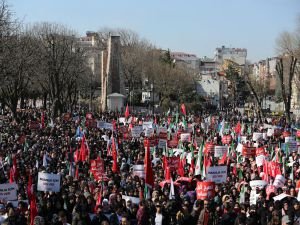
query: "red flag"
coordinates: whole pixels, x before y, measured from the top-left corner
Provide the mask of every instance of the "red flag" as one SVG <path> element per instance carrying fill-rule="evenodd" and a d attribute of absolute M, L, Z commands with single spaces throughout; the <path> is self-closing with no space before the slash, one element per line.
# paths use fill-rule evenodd
<path fill-rule="evenodd" d="M 235 132 L 236 134 L 240 134 L 241 132 L 241 126 L 240 122 L 238 122 L 235 128 Z"/>
<path fill-rule="evenodd" d="M 128 104 L 127 104 L 125 112 L 125 118 L 128 118 L 130 114 L 129 111 L 129 109 Z"/>
<path fill-rule="evenodd" d="M 87 160 L 88 152 L 88 151 L 85 144 L 85 134 L 82 139 L 80 150 L 80 154 L 79 161 L 85 161 Z"/>
<path fill-rule="evenodd" d="M 262 178 L 264 180 L 267 182 L 269 182 L 269 172 L 268 168 L 269 166 L 269 162 L 265 160 L 264 159 L 263 170 L 264 174 Z"/>
<path fill-rule="evenodd" d="M 144 162 L 145 179 L 145 183 L 152 187 L 154 186 L 154 181 L 152 165 L 150 154 L 150 144 L 148 139 L 147 138 L 144 142 L 144 146 L 146 151 Z"/>
<path fill-rule="evenodd" d="M 77 149 L 74 153 L 74 161 L 76 164 L 79 160 L 80 162 L 80 151 Z"/>
<path fill-rule="evenodd" d="M 27 191 L 28 199 L 31 199 L 33 193 L 32 192 L 32 178 L 30 174 L 29 177 L 27 187 Z"/>
<path fill-rule="evenodd" d="M 33 195 L 30 202 L 30 225 L 33 225 L 34 224 L 34 220 L 37 215 L 37 210 L 36 199 L 34 195 Z"/>
<path fill-rule="evenodd" d="M 171 180 L 170 168 L 167 166 L 166 165 L 165 174 L 165 178 L 166 182 L 167 180 Z"/>
<path fill-rule="evenodd" d="M 191 164 L 189 172 L 190 174 L 194 174 L 195 165 L 194 158 L 191 159 Z M 180 161 L 181 161 L 181 160 L 180 159 Z"/>
<path fill-rule="evenodd" d="M 14 170 L 12 166 L 10 169 L 10 173 L 9 182 L 12 183 L 14 182 Z"/>
<path fill-rule="evenodd" d="M 181 111 L 186 117 L 186 108 L 184 104 L 182 104 L 181 107 Z"/>
<path fill-rule="evenodd" d="M 100 190 L 98 194 L 98 195 L 95 208 L 95 213 L 97 210 L 97 208 L 100 204 L 101 206 L 102 200 L 102 189 L 103 189 L 101 184 Z"/>
<path fill-rule="evenodd" d="M 77 164 L 75 172 L 75 179 L 78 180 L 79 178 L 79 167 Z"/>
<path fill-rule="evenodd" d="M 117 173 L 118 173 L 119 170 L 117 162 L 117 152 L 115 142 L 114 137 L 112 137 L 112 155 L 113 159 L 112 172 Z"/>
<path fill-rule="evenodd" d="M 184 177 L 184 164 L 183 160 L 181 160 L 179 161 L 178 174 L 182 177 Z"/>

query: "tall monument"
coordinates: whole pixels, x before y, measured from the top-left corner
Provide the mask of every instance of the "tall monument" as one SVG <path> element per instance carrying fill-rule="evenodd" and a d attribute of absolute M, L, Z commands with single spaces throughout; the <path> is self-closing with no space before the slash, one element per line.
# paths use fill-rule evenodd
<path fill-rule="evenodd" d="M 108 40 L 107 46 L 106 50 L 102 51 L 101 56 L 101 84 L 102 88 L 101 97 L 101 111 L 108 110 L 113 110 L 118 109 L 119 111 L 124 104 L 125 92 L 124 76 L 122 72 L 121 55 L 121 51 L 120 36 L 110 36 Z"/>

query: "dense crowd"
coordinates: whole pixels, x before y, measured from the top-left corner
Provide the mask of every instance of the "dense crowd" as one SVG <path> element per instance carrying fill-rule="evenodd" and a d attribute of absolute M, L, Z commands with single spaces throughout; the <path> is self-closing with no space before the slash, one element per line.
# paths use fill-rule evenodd
<path fill-rule="evenodd" d="M 0 135 L 0 185 L 17 183 L 17 199 L 7 199 L 3 196 L 0 187 L 0 224 L 84 225 L 163 225 L 167 224 L 230 225 L 265 225 L 300 224 L 300 205 L 297 197 L 300 177 L 298 146 L 296 150 L 282 147 L 287 136 L 297 138 L 297 132 L 282 119 L 269 118 L 265 121 L 258 122 L 255 118 L 237 113 L 190 115 L 133 115 L 121 120 L 124 116 L 117 113 L 88 114 L 81 112 L 66 114 L 54 120 L 49 119 L 47 112 L 39 110 L 19 111 L 14 119 L 8 111 L 1 114 Z M 212 191 L 213 195 L 204 196 L 197 193 L 198 183 L 207 180 L 207 168 L 222 165 L 227 167 L 226 182 L 215 182 Z M 59 191 L 38 191 L 38 173 L 59 174 L 60 178 Z M 149 186 L 144 172 L 136 173 L 134 165 L 144 165 L 147 152 L 146 142 L 150 145 L 153 184 Z M 246 155 L 238 149 L 240 145 L 263 149 L 264 161 L 260 166 L 257 162 L 257 154 Z M 168 143 L 174 141 L 176 146 L 159 147 L 157 139 L 161 127 L 167 130 Z M 152 122 L 150 134 L 144 129 L 138 137 L 132 137 L 131 130 L 145 122 Z M 208 143 L 212 145 L 227 146 L 228 150 L 223 156 L 215 157 L 213 151 L 208 150 Z M 90 163 L 99 159 L 103 164 L 103 174 L 92 174 Z M 180 163 L 171 170 L 166 164 L 166 157 L 180 157 Z M 270 127 L 277 127 L 271 135 L 253 141 L 253 133 L 266 133 Z M 273 185 L 275 177 L 280 174 L 284 179 L 283 185 Z M 267 185 L 254 187 L 250 185 L 251 181 L 266 181 Z M 267 170 L 266 162 L 274 162 L 276 173 Z M 112 124 L 112 128 L 99 127 L 96 120 Z M 181 140 L 181 133 L 190 133 L 189 140 Z M 224 141 L 224 136 L 230 139 Z"/>

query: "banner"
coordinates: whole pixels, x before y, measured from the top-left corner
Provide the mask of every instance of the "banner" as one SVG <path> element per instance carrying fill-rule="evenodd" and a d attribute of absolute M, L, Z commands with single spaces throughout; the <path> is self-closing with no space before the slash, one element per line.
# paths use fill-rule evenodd
<path fill-rule="evenodd" d="M 287 152 L 289 153 L 298 151 L 297 141 L 289 141 L 291 142 L 283 143 L 281 144 L 281 148 L 285 153 Z"/>
<path fill-rule="evenodd" d="M 242 143 L 246 143 L 247 141 L 247 136 L 241 136 L 240 139 L 241 144 Z"/>
<path fill-rule="evenodd" d="M 256 151 L 256 156 L 265 155 L 265 151 L 264 147 L 259 147 L 261 148 L 257 148 Z"/>
<path fill-rule="evenodd" d="M 40 191 L 44 191 L 59 192 L 60 190 L 60 174 L 56 174 L 44 173 L 40 172 L 38 173 L 38 177 L 37 190 Z"/>
<path fill-rule="evenodd" d="M 169 141 L 168 142 L 168 147 L 171 148 L 176 148 L 178 145 L 178 140 L 175 138 Z"/>
<path fill-rule="evenodd" d="M 222 157 L 226 152 L 227 154 L 228 148 L 228 146 L 214 146 L 214 157 L 219 158 L 217 157 Z"/>
<path fill-rule="evenodd" d="M 99 180 L 100 180 L 102 176 L 103 176 L 105 172 L 103 158 L 102 160 L 99 156 L 98 158 L 94 160 L 90 160 L 90 165 L 91 163 L 90 170 L 93 175 L 94 179 Z"/>
<path fill-rule="evenodd" d="M 133 165 L 133 175 L 135 176 L 139 176 L 137 177 L 143 178 L 145 177 L 144 164 L 140 164 L 142 165 Z"/>
<path fill-rule="evenodd" d="M 206 178 L 208 181 L 212 181 L 218 184 L 220 183 L 224 183 L 226 182 L 227 174 L 227 166 L 215 166 L 213 167 L 208 167 L 207 169 L 207 173 Z"/>
<path fill-rule="evenodd" d="M 197 182 L 196 192 L 197 196 L 197 199 L 203 200 L 208 199 L 213 199 L 215 194 L 215 183 L 213 182 L 208 181 L 205 181 L 201 182 Z"/>
<path fill-rule="evenodd" d="M 140 136 L 143 131 L 142 126 L 136 126 L 131 129 L 131 133 L 132 137 L 136 138 L 140 137 Z"/>
<path fill-rule="evenodd" d="M 272 162 L 268 162 L 268 167 L 269 175 L 273 177 L 276 177 L 277 174 L 280 173 L 280 164 L 278 162 L 270 161 Z"/>
<path fill-rule="evenodd" d="M 275 179 L 273 183 L 273 184 L 276 188 L 280 188 L 284 186 L 286 178 L 281 175 L 276 175 Z"/>
<path fill-rule="evenodd" d="M 163 149 L 166 148 L 167 144 L 167 140 L 163 139 L 159 139 L 158 145 L 158 149 L 159 148 Z"/>
<path fill-rule="evenodd" d="M 259 188 L 260 190 L 264 188 L 268 183 L 264 180 L 252 180 L 254 181 L 250 181 L 250 187 L 255 190 L 257 189 L 255 188 Z"/>
<path fill-rule="evenodd" d="M 229 145 L 231 143 L 232 139 L 231 135 L 224 135 L 222 138 L 222 143 L 224 144 L 228 144 Z"/>
<path fill-rule="evenodd" d="M 0 200 L 6 200 L 4 201 L 12 200 L 16 200 L 17 198 L 17 191 L 18 187 L 16 183 L 7 183 L 5 184 L 0 184 Z"/>
<path fill-rule="evenodd" d="M 215 145 L 212 143 L 207 143 L 205 144 L 204 153 L 206 154 L 210 153 L 213 154 L 214 153 L 214 149 Z"/>
<path fill-rule="evenodd" d="M 191 138 L 190 139 L 191 135 L 190 133 L 181 133 L 180 138 L 182 142 L 189 142 Z"/>
<path fill-rule="evenodd" d="M 132 203 L 138 205 L 140 201 L 141 200 L 137 197 L 133 197 L 124 195 L 122 195 L 122 199 L 126 200 L 124 201 L 131 200 Z"/>
<path fill-rule="evenodd" d="M 258 133 L 254 132 L 253 135 L 252 140 L 254 141 L 258 141 L 263 140 L 263 133 Z"/>
<path fill-rule="evenodd" d="M 252 157 L 256 155 L 256 147 L 251 147 L 243 146 L 242 153 L 243 156 L 248 157 L 246 158 Z"/>
<path fill-rule="evenodd" d="M 173 171 L 177 171 L 177 170 L 179 166 L 180 157 L 166 157 L 167 163 L 168 166 L 171 172 Z"/>

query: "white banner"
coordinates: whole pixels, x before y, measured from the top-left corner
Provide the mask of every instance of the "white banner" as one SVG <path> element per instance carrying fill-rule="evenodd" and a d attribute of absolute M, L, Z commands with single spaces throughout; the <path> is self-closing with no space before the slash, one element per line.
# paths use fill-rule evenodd
<path fill-rule="evenodd" d="M 136 176 L 141 177 L 139 178 L 144 178 L 145 176 L 144 165 L 142 164 L 140 165 L 133 165 L 133 175 Z"/>
<path fill-rule="evenodd" d="M 180 136 L 182 142 L 189 142 L 190 140 L 190 135 L 192 134 L 188 133 L 182 133 Z"/>
<path fill-rule="evenodd" d="M 285 182 L 285 177 L 284 177 L 281 175 L 276 175 L 275 179 L 273 183 L 273 184 L 276 188 L 280 188 L 284 186 Z"/>
<path fill-rule="evenodd" d="M 104 129 L 111 130 L 113 130 L 113 124 L 109 123 L 104 123 Z"/>
<path fill-rule="evenodd" d="M 242 153 L 243 148 L 243 144 L 239 143 L 237 146 L 236 151 Z"/>
<path fill-rule="evenodd" d="M 223 153 L 227 153 L 228 149 L 228 146 L 215 146 L 214 149 L 214 157 L 221 157 L 225 154 Z"/>
<path fill-rule="evenodd" d="M 227 166 L 217 166 L 213 167 L 208 167 L 207 169 L 207 173 L 206 175 L 207 181 L 214 181 L 216 183 L 224 183 L 226 182 L 227 174 Z"/>
<path fill-rule="evenodd" d="M 38 179 L 37 190 L 40 191 L 44 191 L 59 192 L 60 190 L 60 178 L 61 180 L 60 174 L 52 174 L 39 172 L 38 175 Z"/>
<path fill-rule="evenodd" d="M 142 126 L 136 126 L 132 128 L 131 131 L 132 137 L 136 138 L 140 137 L 140 136 L 143 131 L 143 130 Z"/>
<path fill-rule="evenodd" d="M 138 205 L 140 201 L 141 200 L 137 197 L 133 197 L 124 195 L 122 195 L 122 199 L 127 200 L 125 201 L 130 200 L 131 200 L 132 203 Z"/>
<path fill-rule="evenodd" d="M 168 131 L 169 130 L 165 127 L 159 127 L 158 134 L 161 133 L 167 133 Z"/>
<path fill-rule="evenodd" d="M 152 129 L 153 127 L 153 122 L 151 121 L 149 122 L 143 122 L 143 130 Z"/>
<path fill-rule="evenodd" d="M 5 184 L 0 184 L 0 199 L 3 200 L 7 201 L 10 200 L 16 200 L 17 198 L 17 191 L 18 187 L 16 183 L 7 183 Z"/>
<path fill-rule="evenodd" d="M 259 141 L 263 139 L 263 133 L 258 133 L 254 132 L 253 135 L 253 139 L 252 137 L 253 141 Z"/>
<path fill-rule="evenodd" d="M 250 181 L 250 187 L 253 189 L 259 188 L 260 190 L 264 188 L 268 183 L 264 180 L 252 180 L 254 181 Z"/>
<path fill-rule="evenodd" d="M 241 144 L 242 143 L 246 143 L 247 141 L 247 136 L 241 136 L 240 139 Z"/>
<path fill-rule="evenodd" d="M 124 117 L 120 117 L 119 119 L 119 123 L 121 123 L 125 124 L 126 122 L 126 118 Z"/>
<path fill-rule="evenodd" d="M 159 148 L 163 149 L 166 148 L 167 144 L 167 140 L 163 139 L 159 139 L 158 145 L 158 149 Z"/>

